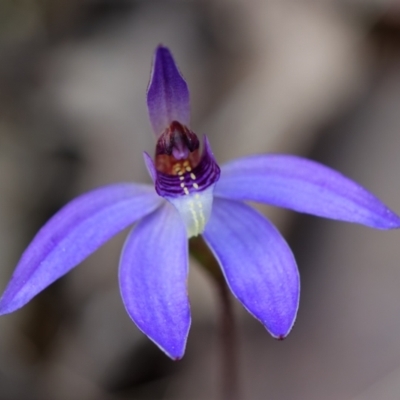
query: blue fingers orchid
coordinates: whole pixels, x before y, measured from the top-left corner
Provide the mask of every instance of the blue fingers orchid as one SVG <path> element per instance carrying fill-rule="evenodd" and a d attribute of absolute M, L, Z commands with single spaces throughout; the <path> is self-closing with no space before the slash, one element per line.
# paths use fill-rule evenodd
<path fill-rule="evenodd" d="M 262 215 L 243 202 L 247 200 L 270 204 L 324 217 L 363 224 L 378 229 L 400 228 L 400 218 L 371 193 L 334 170 L 312 161 L 290 155 L 259 155 L 237 159 L 219 168 L 206 137 L 201 150 L 200 141 L 189 127 L 190 109 L 188 88 L 167 48 L 160 46 L 156 50 L 147 98 L 150 119 L 157 141 L 154 159 L 145 153 L 144 158 L 154 185 L 127 183 L 111 185 L 90 192 L 75 199 L 58 212 L 38 233 L 24 253 L 0 301 L 0 315 L 13 312 L 27 303 L 38 293 L 78 264 L 119 231 L 137 222 L 127 239 L 120 260 L 119 279 L 122 298 L 128 314 L 139 328 L 171 358 L 178 359 L 183 356 L 190 325 L 190 311 L 187 293 L 188 257 L 188 238 L 201 234 L 217 259 L 230 289 L 247 310 L 265 326 L 272 336 L 279 339 L 287 336 L 293 325 L 298 308 L 300 287 L 298 270 L 292 252 L 276 228 Z"/>

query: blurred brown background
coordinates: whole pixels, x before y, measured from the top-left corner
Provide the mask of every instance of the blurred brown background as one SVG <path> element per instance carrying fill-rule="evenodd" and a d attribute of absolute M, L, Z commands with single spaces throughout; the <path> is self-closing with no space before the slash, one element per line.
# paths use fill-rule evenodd
<path fill-rule="evenodd" d="M 73 196 L 103 184 L 121 181 L 149 181 L 142 160 L 142 150 L 153 151 L 153 141 L 144 100 L 153 51 L 160 42 L 170 47 L 190 86 L 192 97 L 192 127 L 198 134 L 207 133 L 219 161 L 257 152 L 282 152 L 304 155 L 330 165 L 366 186 L 399 213 L 400 207 L 400 3 L 395 0 L 192 0 L 169 1 L 87 0 L 0 0 L 0 290 L 4 288 L 23 249 L 43 222 Z M 293 400 L 400 400 L 400 232 L 383 232 L 264 207 L 292 245 L 302 276 L 302 298 L 297 322 L 287 341 L 275 342 L 261 326 L 237 305 L 242 399 Z M 123 309 L 117 282 L 118 257 L 126 232 L 116 238 L 18 312 L 0 318 L 0 400 L 218 399 L 219 386 L 216 296 L 206 275 L 192 262 L 189 288 L 194 319 L 184 360 L 174 364 L 137 330 Z"/>

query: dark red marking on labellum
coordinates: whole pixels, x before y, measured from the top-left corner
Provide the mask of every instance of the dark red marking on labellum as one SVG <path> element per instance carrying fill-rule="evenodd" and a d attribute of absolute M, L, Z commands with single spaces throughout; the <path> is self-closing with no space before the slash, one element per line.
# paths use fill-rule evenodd
<path fill-rule="evenodd" d="M 173 121 L 170 125 L 159 138 L 156 146 L 155 165 L 157 173 L 156 186 L 156 190 L 159 195 L 165 197 L 175 197 L 205 190 L 207 188 L 218 180 L 220 175 L 220 170 L 213 156 L 207 140 L 205 140 L 205 145 L 201 156 L 199 151 L 200 143 L 196 134 L 177 121 Z"/>
<path fill-rule="evenodd" d="M 198 139 L 195 133 L 191 131 L 185 126 L 174 120 L 169 127 L 165 130 L 159 138 L 156 147 L 156 151 L 155 162 L 157 170 L 164 173 L 176 175 L 180 169 L 179 166 L 184 161 L 188 161 L 192 169 L 198 164 L 200 158 L 198 149 L 200 144 Z"/>

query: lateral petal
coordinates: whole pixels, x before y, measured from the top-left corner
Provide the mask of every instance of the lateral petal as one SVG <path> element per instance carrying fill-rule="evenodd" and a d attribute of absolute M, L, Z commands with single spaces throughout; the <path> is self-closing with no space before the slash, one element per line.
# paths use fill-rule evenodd
<path fill-rule="evenodd" d="M 323 217 L 357 223 L 380 229 L 391 229 L 400 227 L 400 217 L 390 210 L 375 196 L 360 185 L 334 170 L 316 162 L 307 159 L 289 155 L 259 155 L 235 160 L 221 167 L 221 177 L 215 188 L 214 194 L 216 196 L 238 200 L 250 200 L 269 204 Z"/>
<path fill-rule="evenodd" d="M 77 265 L 113 236 L 137 220 L 151 212 L 163 202 L 162 198 L 157 195 L 153 187 L 148 185 L 128 184 L 116 184 L 97 189 L 80 196 L 69 203 L 51 218 L 39 231 L 23 254 L 9 283 L 0 301 L 0 315 L 12 312 L 24 305 L 46 287 Z"/>
<path fill-rule="evenodd" d="M 203 235 L 210 248 L 219 262 L 228 284 L 233 293 L 249 312 L 263 324 L 273 337 L 281 339 L 288 335 L 295 321 L 299 303 L 300 284 L 297 266 L 291 250 L 276 228 L 265 218 L 252 208 L 240 202 L 215 198 L 211 217 Z"/>
<path fill-rule="evenodd" d="M 152 71 L 147 93 L 147 103 L 149 115 L 153 130 L 157 137 L 174 121 L 177 121 L 184 125 L 189 126 L 190 118 L 190 100 L 188 86 L 180 73 L 168 48 L 159 45 L 155 52 Z"/>
<path fill-rule="evenodd" d="M 129 315 L 141 331 L 146 335 L 172 359 L 180 359 L 184 354 L 190 323 L 190 311 L 187 293 L 188 258 L 188 249 L 186 229 L 178 213 L 172 205 L 165 202 L 164 206 L 142 219 L 133 230 L 127 240 L 120 260 L 119 279 L 122 298 L 126 309 Z"/>

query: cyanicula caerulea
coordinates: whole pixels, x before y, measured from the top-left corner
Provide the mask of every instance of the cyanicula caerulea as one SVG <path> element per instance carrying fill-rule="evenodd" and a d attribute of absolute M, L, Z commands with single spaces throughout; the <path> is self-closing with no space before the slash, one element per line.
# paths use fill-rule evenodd
<path fill-rule="evenodd" d="M 156 49 L 147 96 L 147 103 L 151 124 L 157 140 L 154 159 L 145 152 L 144 159 L 154 184 L 120 183 L 97 189 L 76 198 L 54 215 L 37 234 L 24 253 L 0 301 L 0 314 L 10 313 L 20 308 L 54 281 L 65 274 L 121 230 L 136 223 L 126 240 L 120 260 L 119 279 L 121 294 L 126 310 L 139 329 L 173 359 L 180 359 L 184 353 L 191 320 L 187 289 L 188 263 L 188 238 L 201 234 L 219 263 L 231 291 L 245 308 L 264 325 L 273 337 L 281 339 L 287 336 L 293 326 L 298 308 L 300 287 L 299 274 L 293 254 L 284 239 L 271 222 L 243 201 L 252 201 L 270 204 L 317 216 L 358 223 L 380 229 L 391 229 L 400 227 L 400 218 L 363 187 L 330 168 L 306 159 L 290 155 L 258 155 L 240 158 L 219 167 L 205 136 L 202 147 L 195 133 L 190 130 L 190 105 L 188 88 L 167 47 L 160 46 Z"/>

